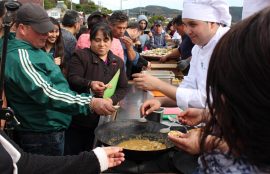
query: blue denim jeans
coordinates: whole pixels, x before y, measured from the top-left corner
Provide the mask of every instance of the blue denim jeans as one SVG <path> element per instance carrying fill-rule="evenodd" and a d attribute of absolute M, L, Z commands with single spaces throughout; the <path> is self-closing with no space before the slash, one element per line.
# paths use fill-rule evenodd
<path fill-rule="evenodd" d="M 32 153 L 35 154 L 40 154 L 54 156 L 62 156 L 64 153 L 64 142 L 65 138 L 64 131 L 60 131 L 54 132 L 44 133 L 28 132 L 16 131 L 15 134 L 15 142 L 26 152 Z"/>

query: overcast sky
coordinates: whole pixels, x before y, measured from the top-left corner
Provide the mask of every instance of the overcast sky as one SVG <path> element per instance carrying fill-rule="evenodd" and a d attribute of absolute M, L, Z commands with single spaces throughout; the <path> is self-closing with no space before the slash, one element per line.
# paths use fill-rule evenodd
<path fill-rule="evenodd" d="M 122 9 L 128 9 L 138 7 L 144 7 L 148 5 L 154 5 L 163 6 L 174 9 L 182 9 L 183 0 L 95 0 L 91 0 L 94 1 L 97 5 L 99 1 L 101 2 L 101 5 L 109 9 L 114 10 L 119 10 L 121 7 L 121 1 L 122 1 Z M 243 4 L 243 0 L 228 0 L 230 6 L 242 6 Z M 78 0 L 74 0 L 72 1 L 77 3 L 80 1 Z"/>

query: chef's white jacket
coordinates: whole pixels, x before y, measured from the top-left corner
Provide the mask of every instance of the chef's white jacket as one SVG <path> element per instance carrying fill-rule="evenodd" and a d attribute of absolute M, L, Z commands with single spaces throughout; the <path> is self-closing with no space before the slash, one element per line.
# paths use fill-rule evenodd
<path fill-rule="evenodd" d="M 176 99 L 178 107 L 185 109 L 189 107 L 202 108 L 206 107 L 205 106 L 206 98 L 206 80 L 209 62 L 212 53 L 215 46 L 219 40 L 229 29 L 228 27 L 219 27 L 216 33 L 212 38 L 206 45 L 202 47 L 197 45 L 194 46 L 192 50 L 192 58 L 190 64 L 190 69 L 188 75 L 184 77 L 184 79 L 177 89 L 176 95 Z"/>

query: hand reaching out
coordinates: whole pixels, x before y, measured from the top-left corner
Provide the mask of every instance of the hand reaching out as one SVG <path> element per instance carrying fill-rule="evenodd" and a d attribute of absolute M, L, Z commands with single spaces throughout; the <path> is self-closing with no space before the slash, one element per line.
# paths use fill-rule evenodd
<path fill-rule="evenodd" d="M 160 84 L 160 79 L 157 78 L 153 76 L 146 74 L 140 73 L 136 73 L 132 75 L 134 83 L 136 86 L 137 87 L 141 89 L 148 90 L 158 90 L 159 82 Z"/>
<path fill-rule="evenodd" d="M 140 109 L 141 113 L 142 116 L 147 115 L 160 108 L 161 106 L 161 105 L 160 101 L 159 101 L 155 99 L 151 99 L 146 101 L 141 105 Z"/>
<path fill-rule="evenodd" d="M 193 126 L 197 125 L 202 122 L 204 122 L 203 116 L 204 112 L 204 109 L 190 108 L 189 108 L 184 111 L 179 113 L 177 117 L 180 122 L 187 125 Z"/>
<path fill-rule="evenodd" d="M 103 147 L 103 148 L 105 151 L 107 155 L 109 164 L 109 168 L 114 167 L 119 165 L 125 160 L 124 156 L 124 152 L 123 154 L 122 151 L 123 149 L 119 147 Z"/>
<path fill-rule="evenodd" d="M 175 144 L 175 146 L 191 154 L 199 154 L 201 151 L 201 146 L 200 148 L 201 141 L 201 137 L 203 133 L 203 129 L 199 128 L 197 129 L 193 129 L 191 130 L 187 133 L 186 134 L 182 133 L 178 134 L 180 136 L 175 136 L 172 134 L 168 134 L 168 138 Z M 217 149 L 225 153 L 226 153 L 229 151 L 229 147 L 227 143 L 223 140 L 218 137 L 211 135 L 207 135 L 207 136 L 203 143 L 204 143 L 204 150 L 202 151 L 210 151 L 214 149 Z"/>
<path fill-rule="evenodd" d="M 90 104 L 92 108 L 92 110 L 93 110 L 99 115 L 110 115 L 114 112 L 116 111 L 112 104 L 112 101 L 107 99 L 99 98 L 93 98 Z"/>
<path fill-rule="evenodd" d="M 104 93 L 105 88 L 106 90 L 106 86 L 103 82 L 97 81 L 92 81 L 90 87 L 91 85 L 91 89 L 94 94 L 99 97 L 102 97 Z"/>
<path fill-rule="evenodd" d="M 175 145 L 177 147 L 191 154 L 199 154 L 200 152 L 200 143 L 201 129 L 193 129 L 188 132 L 189 133 L 183 134 L 182 133 L 180 137 L 176 137 L 172 135 L 169 134 L 168 137 Z"/>

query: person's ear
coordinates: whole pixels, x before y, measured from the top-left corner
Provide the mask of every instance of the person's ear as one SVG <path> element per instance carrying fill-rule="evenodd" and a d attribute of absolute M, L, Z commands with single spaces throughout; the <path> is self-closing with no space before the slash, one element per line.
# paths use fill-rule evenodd
<path fill-rule="evenodd" d="M 19 24 L 17 30 L 20 32 L 18 33 L 22 33 L 20 34 L 25 36 L 27 33 L 28 28 L 29 26 L 23 24 Z"/>

